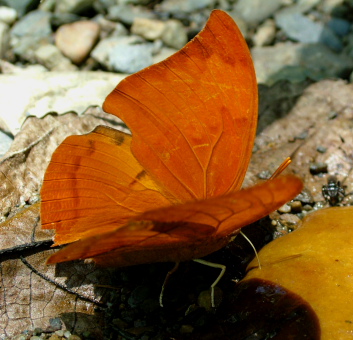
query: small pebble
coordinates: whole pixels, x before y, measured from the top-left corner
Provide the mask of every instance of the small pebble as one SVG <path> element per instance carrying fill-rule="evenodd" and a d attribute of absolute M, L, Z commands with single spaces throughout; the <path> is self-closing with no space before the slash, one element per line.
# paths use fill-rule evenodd
<path fill-rule="evenodd" d="M 62 337 L 56 334 L 52 334 L 49 339 L 50 340 L 61 340 L 62 338 Z"/>
<path fill-rule="evenodd" d="M 303 211 L 309 211 L 313 210 L 313 207 L 311 205 L 307 204 L 306 203 L 303 207 Z"/>
<path fill-rule="evenodd" d="M 70 335 L 68 338 L 68 340 L 82 340 L 80 339 L 82 338 L 77 335 Z"/>
<path fill-rule="evenodd" d="M 321 162 L 317 162 L 315 163 L 311 163 L 309 169 L 310 167 L 310 172 L 312 175 L 316 175 L 329 172 L 328 171 L 328 165 L 325 163 Z"/>
<path fill-rule="evenodd" d="M 27 336 L 23 335 L 24 334 L 20 334 L 15 336 L 11 339 L 14 340 L 27 340 Z"/>
<path fill-rule="evenodd" d="M 199 295 L 197 300 L 199 306 L 204 308 L 208 311 L 211 311 L 213 307 L 212 308 L 211 301 L 211 294 L 210 290 L 203 290 Z M 214 290 L 214 301 L 216 306 L 217 306 L 221 303 L 223 294 L 222 290 L 218 287 L 216 286 Z"/>
<path fill-rule="evenodd" d="M 64 330 L 59 330 L 54 333 L 61 337 L 65 336 L 64 335 Z"/>
<path fill-rule="evenodd" d="M 284 226 L 290 231 L 297 229 L 298 226 L 300 222 L 300 218 L 297 216 L 293 214 L 284 214 L 280 216 L 279 222 Z"/>
<path fill-rule="evenodd" d="M 65 330 L 64 335 L 65 338 L 69 338 L 71 336 L 71 332 L 70 331 L 66 331 Z"/>
<path fill-rule="evenodd" d="M 279 211 L 283 213 L 289 213 L 291 210 L 291 206 L 287 204 L 284 204 L 283 206 L 278 209 L 278 211 Z"/>
<path fill-rule="evenodd" d="M 315 149 L 320 153 L 325 153 L 327 150 L 327 148 L 323 146 L 319 146 Z"/>
<path fill-rule="evenodd" d="M 295 200 L 297 200 L 303 203 L 304 204 L 313 204 L 314 202 L 313 196 L 312 195 L 310 191 L 306 189 L 303 189 L 301 193 L 295 197 Z"/>
<path fill-rule="evenodd" d="M 271 176 L 272 175 L 270 171 L 266 170 L 264 170 L 259 173 L 257 175 L 258 178 L 264 180 L 268 180 Z"/>
<path fill-rule="evenodd" d="M 291 211 L 293 213 L 300 213 L 302 210 L 303 209 L 302 204 L 300 201 L 295 201 L 290 203 Z"/>

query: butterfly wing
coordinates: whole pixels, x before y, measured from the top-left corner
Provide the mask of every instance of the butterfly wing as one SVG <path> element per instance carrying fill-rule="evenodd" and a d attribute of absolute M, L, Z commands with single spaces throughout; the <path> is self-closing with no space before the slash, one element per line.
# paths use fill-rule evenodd
<path fill-rule="evenodd" d="M 223 11 L 215 10 L 203 30 L 181 50 L 169 58 L 124 79 L 107 98 L 103 106 L 104 110 L 121 118 L 133 132 L 132 152 L 143 167 L 163 189 L 164 194 L 178 204 L 187 200 L 208 198 L 240 189 L 251 156 L 257 121 L 257 84 L 253 65 L 247 45 L 239 30 L 231 17 Z"/>
<path fill-rule="evenodd" d="M 101 126 L 90 133 L 82 136 L 70 136 L 57 148 L 46 171 L 41 192 L 41 214 L 42 228 L 47 229 L 56 228 L 55 244 L 69 243 L 96 233 L 107 232 L 111 225 L 117 226 L 123 225 L 134 216 L 153 208 L 171 204 L 160 192 L 155 184 L 130 152 L 131 136 L 117 130 Z"/>
<path fill-rule="evenodd" d="M 135 217 L 130 223 L 109 232 L 82 239 L 64 248 L 50 257 L 47 263 L 55 263 L 77 259 L 92 258 L 100 265 L 111 266 L 125 266 L 153 262 L 164 262 L 168 261 L 177 262 L 201 257 L 217 250 L 227 244 L 231 236 L 235 234 L 240 228 L 265 216 L 285 203 L 289 197 L 295 197 L 302 189 L 302 182 L 295 176 L 283 176 L 253 187 L 214 198 L 162 208 L 145 212 Z"/>
<path fill-rule="evenodd" d="M 232 19 L 223 11 L 214 11 L 204 30 L 179 52 L 168 59 L 127 78 L 109 95 L 104 105 L 105 110 L 120 116 L 131 128 L 134 137 L 108 128 L 100 127 L 90 134 L 68 137 L 56 150 L 46 172 L 41 193 L 42 200 L 41 209 L 42 226 L 46 229 L 56 229 L 55 244 L 67 243 L 121 226 L 134 216 L 147 210 L 182 202 L 188 199 L 199 199 L 221 194 L 240 187 L 250 158 L 254 137 L 257 118 L 257 86 L 251 58 L 245 42 Z"/>

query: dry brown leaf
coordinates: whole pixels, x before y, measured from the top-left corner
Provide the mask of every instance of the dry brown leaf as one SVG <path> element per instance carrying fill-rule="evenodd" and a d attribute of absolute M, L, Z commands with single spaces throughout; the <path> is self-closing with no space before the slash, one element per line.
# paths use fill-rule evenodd
<path fill-rule="evenodd" d="M 39 203 L 34 203 L 37 199 L 45 169 L 55 148 L 68 135 L 90 132 L 96 125 L 105 124 L 116 127 L 119 121 L 103 113 L 98 108 L 90 109 L 90 114 L 80 117 L 73 113 L 60 116 L 48 115 L 42 119 L 30 118 L 25 122 L 21 132 L 17 135 L 11 148 L 0 163 L 1 184 L 0 211 L 3 222 L 0 226 L 0 303 L 1 307 L 0 336 L 11 336 L 24 330 L 39 327 L 46 329 L 50 324 L 49 319 L 60 316 L 66 328 L 74 332 L 90 331 L 93 336 L 101 337 L 102 319 L 96 311 L 96 307 L 100 305 L 106 291 L 95 287 L 99 284 L 110 284 L 109 270 L 99 270 L 91 265 L 76 263 L 69 266 L 45 266 L 46 258 L 54 251 L 50 249 L 52 232 L 41 229 L 39 219 Z M 58 286 L 67 287 L 66 291 Z"/>

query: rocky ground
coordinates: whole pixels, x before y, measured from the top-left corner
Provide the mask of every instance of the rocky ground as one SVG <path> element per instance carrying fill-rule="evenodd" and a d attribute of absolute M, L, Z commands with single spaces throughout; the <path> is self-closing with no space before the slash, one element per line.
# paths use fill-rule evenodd
<path fill-rule="evenodd" d="M 24 164 L 22 160 L 11 161 L 31 143 L 41 143 L 49 131 L 51 112 L 64 113 L 72 111 L 82 114 L 89 107 L 95 118 L 108 120 L 92 106 L 101 106 L 105 97 L 126 74 L 131 74 L 165 58 L 178 50 L 202 28 L 213 8 L 224 9 L 234 18 L 246 38 L 252 53 L 260 90 L 260 107 L 259 134 L 247 183 L 251 183 L 262 170 L 274 165 L 266 163 L 269 153 L 273 163 L 279 164 L 286 155 L 295 154 L 293 168 L 305 180 L 308 196 L 300 199 L 303 208 L 298 216 L 289 215 L 291 207 L 283 207 L 282 212 L 274 214 L 281 226 L 276 231 L 277 236 L 295 227 L 298 220 L 317 205 L 324 205 L 320 187 L 328 181 L 324 174 L 335 174 L 352 190 L 350 182 L 353 157 L 351 121 L 353 109 L 351 102 L 353 89 L 350 83 L 353 69 L 353 0 L 344 0 L 157 0 L 0 0 L 0 158 L 1 165 L 21 168 Z M 168 339 L 173 333 L 178 338 L 192 339 L 194 334 L 212 319 L 214 314 L 206 313 L 200 295 L 198 304 L 190 304 L 188 299 L 195 300 L 199 291 L 207 288 L 203 282 L 205 275 L 212 280 L 197 264 L 185 264 L 166 294 L 166 309 L 161 313 L 155 299 L 168 266 L 159 264 L 110 274 L 111 279 L 127 285 L 117 293 L 105 293 L 106 300 L 111 301 L 103 308 L 90 313 L 100 316 L 104 312 L 107 328 L 103 331 L 107 339 Z M 92 331 L 82 332 L 65 330 L 59 319 L 52 318 L 49 325 L 30 328 L 27 323 L 16 333 L 13 328 L 10 339 L 22 340 L 47 338 L 52 340 L 67 339 L 73 340 L 94 338 Z M 31 204 L 33 192 L 38 193 L 39 184 L 29 185 L 25 183 L 22 187 L 29 191 L 24 203 Z M 55 124 L 66 127 L 77 124 L 77 115 L 57 120 Z M 249 257 L 243 245 L 236 245 L 235 256 L 240 258 Z M 241 260 L 230 273 L 233 279 L 245 268 Z M 258 242 L 259 247 L 269 237 L 266 226 Z M 228 261 L 229 253 L 215 254 L 217 260 Z M 196 273 L 186 286 L 182 276 Z M 29 120 L 29 116 L 44 117 L 43 121 Z M 225 284 L 220 288 L 226 293 L 230 285 Z M 44 168 L 37 171 L 39 180 Z M 282 123 L 272 125 L 279 117 Z M 190 308 L 185 313 L 184 306 L 189 304 Z M 89 123 L 94 125 L 101 122 L 96 120 Z M 1 212 L 11 208 L 2 206 Z M 79 132 L 85 132 L 80 124 Z M 173 297 L 170 291 L 178 291 Z M 67 325 L 76 323 L 70 319 Z M 202 289 L 191 290 L 191 286 Z M 39 147 L 38 155 L 43 152 Z"/>

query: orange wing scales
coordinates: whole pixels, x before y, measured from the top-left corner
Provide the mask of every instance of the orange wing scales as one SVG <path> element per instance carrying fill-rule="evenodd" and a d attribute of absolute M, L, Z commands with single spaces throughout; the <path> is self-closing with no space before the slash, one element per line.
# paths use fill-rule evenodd
<path fill-rule="evenodd" d="M 223 12 L 215 10 L 203 31 L 180 51 L 161 63 L 154 65 L 126 78 L 116 88 L 107 98 L 104 104 L 104 110 L 120 117 L 129 127 L 133 133 L 132 151 L 141 164 L 161 186 L 166 194 L 174 197 L 176 202 L 210 197 L 223 194 L 240 188 L 251 155 L 257 120 L 257 85 L 250 53 L 240 32 L 231 18 Z"/>
<path fill-rule="evenodd" d="M 99 127 L 91 133 L 86 135 L 69 137 L 56 149 L 46 172 L 41 193 L 42 200 L 41 211 L 42 228 L 49 229 L 55 227 L 56 231 L 55 244 L 60 244 L 72 242 L 93 233 L 100 233 L 108 228 L 108 220 L 116 225 L 123 225 L 132 217 L 144 211 L 160 206 L 170 205 L 169 201 L 159 192 L 158 188 L 130 152 L 131 136 L 116 130 L 105 127 Z"/>
<path fill-rule="evenodd" d="M 242 227 L 259 219 L 278 208 L 288 200 L 288 196 L 295 197 L 302 189 L 302 181 L 294 176 L 289 175 L 280 177 L 248 189 L 235 192 L 219 197 L 167 207 L 149 211 L 135 217 L 126 225 L 106 233 L 83 239 L 70 245 L 56 253 L 49 259 L 49 263 L 54 263 L 77 259 L 81 259 L 93 257 L 101 264 L 121 266 L 153 262 L 153 258 L 159 256 L 157 262 L 170 261 L 177 262 L 201 257 L 219 249 L 227 243 L 232 235 Z M 141 251 L 145 256 L 140 257 Z"/>

